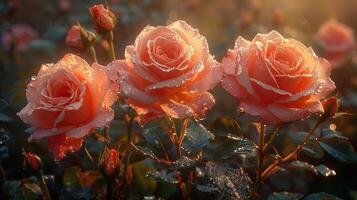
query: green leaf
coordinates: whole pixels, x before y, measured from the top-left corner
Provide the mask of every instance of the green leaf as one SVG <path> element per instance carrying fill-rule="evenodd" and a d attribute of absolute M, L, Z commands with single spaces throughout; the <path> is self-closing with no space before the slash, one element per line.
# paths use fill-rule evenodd
<path fill-rule="evenodd" d="M 188 124 L 186 131 L 185 139 L 184 139 L 182 147 L 184 151 L 188 154 L 189 154 L 193 155 L 199 151 L 200 151 L 206 146 L 207 146 L 214 137 L 214 135 L 210 132 L 202 125 L 199 123 L 195 121 L 190 121 Z"/>
<path fill-rule="evenodd" d="M 169 167 L 171 168 L 169 169 L 176 170 L 180 171 L 185 170 L 185 171 L 190 170 L 197 166 L 200 163 L 196 160 L 192 159 L 185 156 L 182 157 L 171 164 L 173 165 Z"/>
<path fill-rule="evenodd" d="M 307 155 L 313 158 L 317 158 L 318 159 L 323 157 L 324 155 L 324 153 L 321 147 L 316 143 L 314 143 L 310 141 L 309 141 L 304 145 L 303 145 L 302 149 L 303 149 L 302 151 Z"/>
<path fill-rule="evenodd" d="M 357 156 L 354 148 L 350 142 L 342 138 L 338 137 L 322 137 L 319 143 L 322 148 L 333 157 L 338 160 L 344 162 L 357 162 Z"/>
<path fill-rule="evenodd" d="M 207 180 L 206 183 L 206 187 L 217 188 L 218 193 L 219 193 L 234 199 L 247 199 L 251 193 L 252 186 L 252 182 L 247 174 L 240 168 L 235 169 L 225 164 L 217 164 L 210 161 L 206 163 L 204 170 L 205 176 Z"/>
<path fill-rule="evenodd" d="M 318 174 L 318 172 L 315 168 L 315 166 L 306 162 L 300 161 L 295 161 L 291 162 L 288 166 L 289 168 L 294 169 L 300 169 L 310 171 L 316 174 Z"/>
<path fill-rule="evenodd" d="M 337 175 L 335 174 L 337 173 L 333 170 L 324 165 L 321 164 L 321 165 L 316 166 L 315 169 L 322 175 L 326 177 L 331 176 Z"/>
<path fill-rule="evenodd" d="M 322 158 L 324 155 L 324 153 L 320 146 L 316 143 L 315 144 L 316 139 L 317 139 L 315 135 L 312 135 L 303 147 L 303 152 L 307 155 L 313 158 Z M 293 143 L 297 145 L 301 145 L 308 134 L 307 132 L 292 132 L 288 134 L 291 139 L 292 139 Z"/>
<path fill-rule="evenodd" d="M 200 185 L 196 184 L 195 187 L 196 185 L 196 189 L 202 192 L 207 193 L 217 193 L 218 191 L 218 189 L 214 187 L 205 185 Z"/>
<path fill-rule="evenodd" d="M 302 198 L 304 196 L 301 194 L 297 193 L 281 192 L 275 192 L 267 198 L 269 199 L 267 200 L 297 200 Z"/>
<path fill-rule="evenodd" d="M 209 160 L 221 160 L 228 159 L 234 156 L 241 155 L 253 154 L 257 149 L 257 145 L 252 141 L 248 139 L 238 137 L 234 137 L 228 136 L 228 137 L 224 142 L 217 144 L 211 145 L 205 150 L 204 155 Z"/>
<path fill-rule="evenodd" d="M 3 187 L 3 189 L 6 195 L 10 196 L 14 196 L 16 191 L 17 191 L 21 184 L 21 181 L 19 180 L 16 180 L 12 181 L 6 181 Z"/>
<path fill-rule="evenodd" d="M 151 172 L 150 172 L 146 175 L 149 177 L 153 178 L 157 181 L 161 182 L 174 183 L 174 184 L 178 183 L 178 181 L 174 172 L 168 172 L 164 170 L 159 171 Z"/>
<path fill-rule="evenodd" d="M 82 171 L 81 170 L 78 166 L 73 166 L 75 167 L 70 167 L 65 169 L 64 171 L 63 180 L 63 184 L 66 189 L 71 190 L 75 190 L 80 189 L 80 183 L 78 178 L 78 174 Z"/>
<path fill-rule="evenodd" d="M 2 113 L 0 113 L 0 122 L 10 122 L 13 120 L 11 118 L 6 115 Z"/>
<path fill-rule="evenodd" d="M 225 136 L 228 134 L 243 136 L 243 135 L 241 132 L 240 127 L 237 121 L 231 118 L 225 117 L 219 117 L 212 123 L 210 127 L 210 131 L 219 136 Z"/>
<path fill-rule="evenodd" d="M 320 193 L 314 193 L 307 196 L 302 200 L 343 200 L 333 195 L 322 192 Z"/>

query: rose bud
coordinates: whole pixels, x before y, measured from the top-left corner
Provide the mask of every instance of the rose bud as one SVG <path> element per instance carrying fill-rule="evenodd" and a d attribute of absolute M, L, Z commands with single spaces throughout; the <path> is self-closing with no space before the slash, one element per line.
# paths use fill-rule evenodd
<path fill-rule="evenodd" d="M 109 32 L 113 30 L 116 24 L 116 18 L 115 14 L 101 4 L 99 5 L 95 5 L 90 8 L 90 12 L 92 17 L 93 23 L 97 32 L 100 33 L 105 33 Z"/>
<path fill-rule="evenodd" d="M 339 106 L 339 102 L 337 98 L 333 97 L 329 97 L 331 98 L 325 99 L 322 103 L 325 113 L 324 112 L 323 116 L 330 119 L 334 117 L 334 116 L 338 111 Z"/>
<path fill-rule="evenodd" d="M 38 171 L 42 166 L 42 162 L 40 158 L 36 155 L 32 153 L 26 153 L 25 156 L 26 164 L 30 169 L 34 171 Z"/>
<path fill-rule="evenodd" d="M 103 160 L 102 162 L 104 169 L 106 175 L 108 176 L 112 176 L 117 168 L 118 168 L 119 162 L 119 154 L 117 150 L 113 149 L 106 149 L 103 156 Z"/>
<path fill-rule="evenodd" d="M 283 13 L 281 9 L 277 8 L 273 11 L 273 15 L 272 20 L 273 26 L 278 27 L 282 25 L 284 20 L 283 21 L 284 17 L 283 19 Z"/>
<path fill-rule="evenodd" d="M 83 28 L 79 25 L 73 25 L 69 31 L 68 32 L 66 38 L 66 45 L 73 48 L 78 49 L 84 49 L 89 47 L 93 45 L 96 39 L 95 34 Z"/>

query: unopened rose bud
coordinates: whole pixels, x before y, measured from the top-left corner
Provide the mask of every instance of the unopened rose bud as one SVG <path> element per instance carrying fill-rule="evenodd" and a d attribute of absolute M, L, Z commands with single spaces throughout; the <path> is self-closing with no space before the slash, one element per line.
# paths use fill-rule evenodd
<path fill-rule="evenodd" d="M 27 153 L 25 154 L 26 164 L 31 170 L 36 171 L 40 170 L 42 167 L 42 162 L 40 158 L 36 155 L 32 153 Z"/>
<path fill-rule="evenodd" d="M 97 5 L 95 5 L 90 8 L 90 12 L 92 17 L 93 23 L 97 32 L 100 33 L 105 33 L 109 32 L 113 30 L 116 24 L 116 18 L 115 14 L 101 4 Z"/>
<path fill-rule="evenodd" d="M 104 153 L 103 162 L 102 162 L 104 169 L 106 175 L 108 176 L 112 176 L 117 168 L 118 168 L 119 162 L 119 157 L 118 159 L 119 154 L 117 150 L 111 149 L 107 149 Z"/>
<path fill-rule="evenodd" d="M 95 34 L 85 29 L 79 25 L 73 25 L 69 31 L 68 32 L 66 38 L 66 45 L 73 48 L 78 49 L 84 49 L 93 45 L 95 41 Z"/>
<path fill-rule="evenodd" d="M 323 115 L 324 116 L 327 118 L 331 118 L 330 119 L 334 117 L 334 115 L 338 112 L 339 104 L 338 99 L 334 97 L 329 97 L 331 98 L 326 99 L 323 101 L 322 102 L 323 107 L 325 112 Z"/>
<path fill-rule="evenodd" d="M 281 9 L 277 8 L 273 11 L 273 18 L 272 20 L 273 26 L 278 27 L 282 25 L 283 25 L 284 20 L 283 15 L 283 13 Z"/>

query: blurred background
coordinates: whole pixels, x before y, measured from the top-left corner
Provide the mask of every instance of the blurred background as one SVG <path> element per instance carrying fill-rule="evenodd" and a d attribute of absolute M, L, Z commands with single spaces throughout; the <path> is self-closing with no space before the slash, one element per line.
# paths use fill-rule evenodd
<path fill-rule="evenodd" d="M 115 46 L 118 57 L 123 59 L 125 46 L 132 44 L 140 31 L 147 25 L 165 25 L 178 19 L 185 20 L 207 38 L 211 52 L 219 62 L 229 48 L 233 48 L 235 39 L 240 36 L 250 40 L 259 32 L 267 32 L 274 29 L 279 31 L 283 36 L 294 38 L 301 41 L 307 46 L 312 46 L 319 55 L 323 56 L 319 47 L 314 40 L 315 35 L 321 25 L 330 19 L 336 19 L 350 27 L 357 33 L 357 0 L 351 0 L 210 0 L 109 0 L 110 9 L 118 15 L 118 26 L 115 30 Z M 28 135 L 26 126 L 15 115 L 25 104 L 25 87 L 32 75 L 36 74 L 42 63 L 56 62 L 67 52 L 73 52 L 91 60 L 86 53 L 76 52 L 65 46 L 65 37 L 68 30 L 72 25 L 78 22 L 87 29 L 92 30 L 90 14 L 88 10 L 93 4 L 104 2 L 92 0 L 0 0 L 0 86 L 1 108 L 0 132 L 6 132 L 9 137 L 0 148 L 1 161 L 9 179 L 18 179 L 22 161 L 20 157 L 21 147 L 33 150 L 44 158 L 45 172 L 49 174 L 59 174 L 68 163 L 65 162 L 56 167 L 44 144 L 27 144 Z M 306 160 L 310 160 L 312 164 L 324 163 L 335 170 L 338 175 L 326 178 L 299 171 L 292 173 L 282 172 L 271 178 L 263 190 L 283 191 L 287 190 L 306 193 L 325 191 L 345 199 L 357 199 L 357 164 L 341 163 L 326 155 L 323 159 L 315 160 L 302 156 Z M 338 95 L 342 100 L 340 110 L 354 114 L 341 118 L 336 121 L 337 130 L 350 138 L 353 145 L 357 148 L 357 118 L 355 114 L 357 109 L 357 57 L 353 54 L 346 63 L 339 67 L 334 69 L 332 76 L 337 85 Z M 217 100 L 217 104 L 209 114 L 207 123 L 219 116 L 235 116 L 235 102 L 225 91 L 218 86 L 213 92 Z M 106 53 L 109 44 L 97 37 L 96 49 L 98 53 L 99 63 L 105 65 L 110 61 Z M 21 35 L 20 40 L 16 41 L 9 39 L 8 34 Z M 283 138 L 282 144 L 286 142 Z"/>

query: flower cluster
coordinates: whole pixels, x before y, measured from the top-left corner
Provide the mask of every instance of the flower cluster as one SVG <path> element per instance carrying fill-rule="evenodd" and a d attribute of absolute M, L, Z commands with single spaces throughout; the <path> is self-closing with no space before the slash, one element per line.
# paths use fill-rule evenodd
<path fill-rule="evenodd" d="M 124 59 L 114 61 L 105 66 L 95 63 L 91 65 L 76 55 L 68 54 L 56 64 L 43 65 L 37 76 L 32 78 L 27 87 L 26 93 L 28 104 L 18 114 L 23 121 L 35 127 L 35 132 L 30 136 L 29 141 L 46 138 L 50 149 L 58 161 L 68 153 L 78 150 L 81 146 L 84 137 L 96 128 L 108 125 L 114 117 L 114 111 L 110 108 L 117 99 L 120 90 L 127 104 L 133 108 L 140 117 L 139 119 L 142 124 L 154 119 L 165 116 L 178 119 L 191 118 L 201 119 L 205 117 L 206 113 L 215 103 L 215 99 L 209 91 L 221 82 L 224 89 L 237 99 L 239 109 L 251 115 L 259 117 L 260 121 L 266 124 L 279 124 L 305 118 L 311 114 L 325 112 L 320 101 L 336 88 L 329 77 L 331 68 L 329 62 L 322 58 L 317 57 L 312 49 L 293 39 L 286 39 L 275 31 L 264 34 L 258 34 L 251 42 L 239 37 L 235 43 L 234 49 L 230 50 L 219 64 L 210 53 L 207 41 L 198 31 L 183 21 L 177 21 L 167 26 L 146 26 L 138 36 L 134 44 L 126 47 Z M 97 32 L 106 34 L 113 30 L 116 22 L 115 15 L 100 4 L 90 9 Z M 72 47 L 83 48 L 89 43 L 93 44 L 93 34 L 76 25 L 71 28 L 65 40 Z M 112 174 L 112 167 L 106 173 Z"/>

